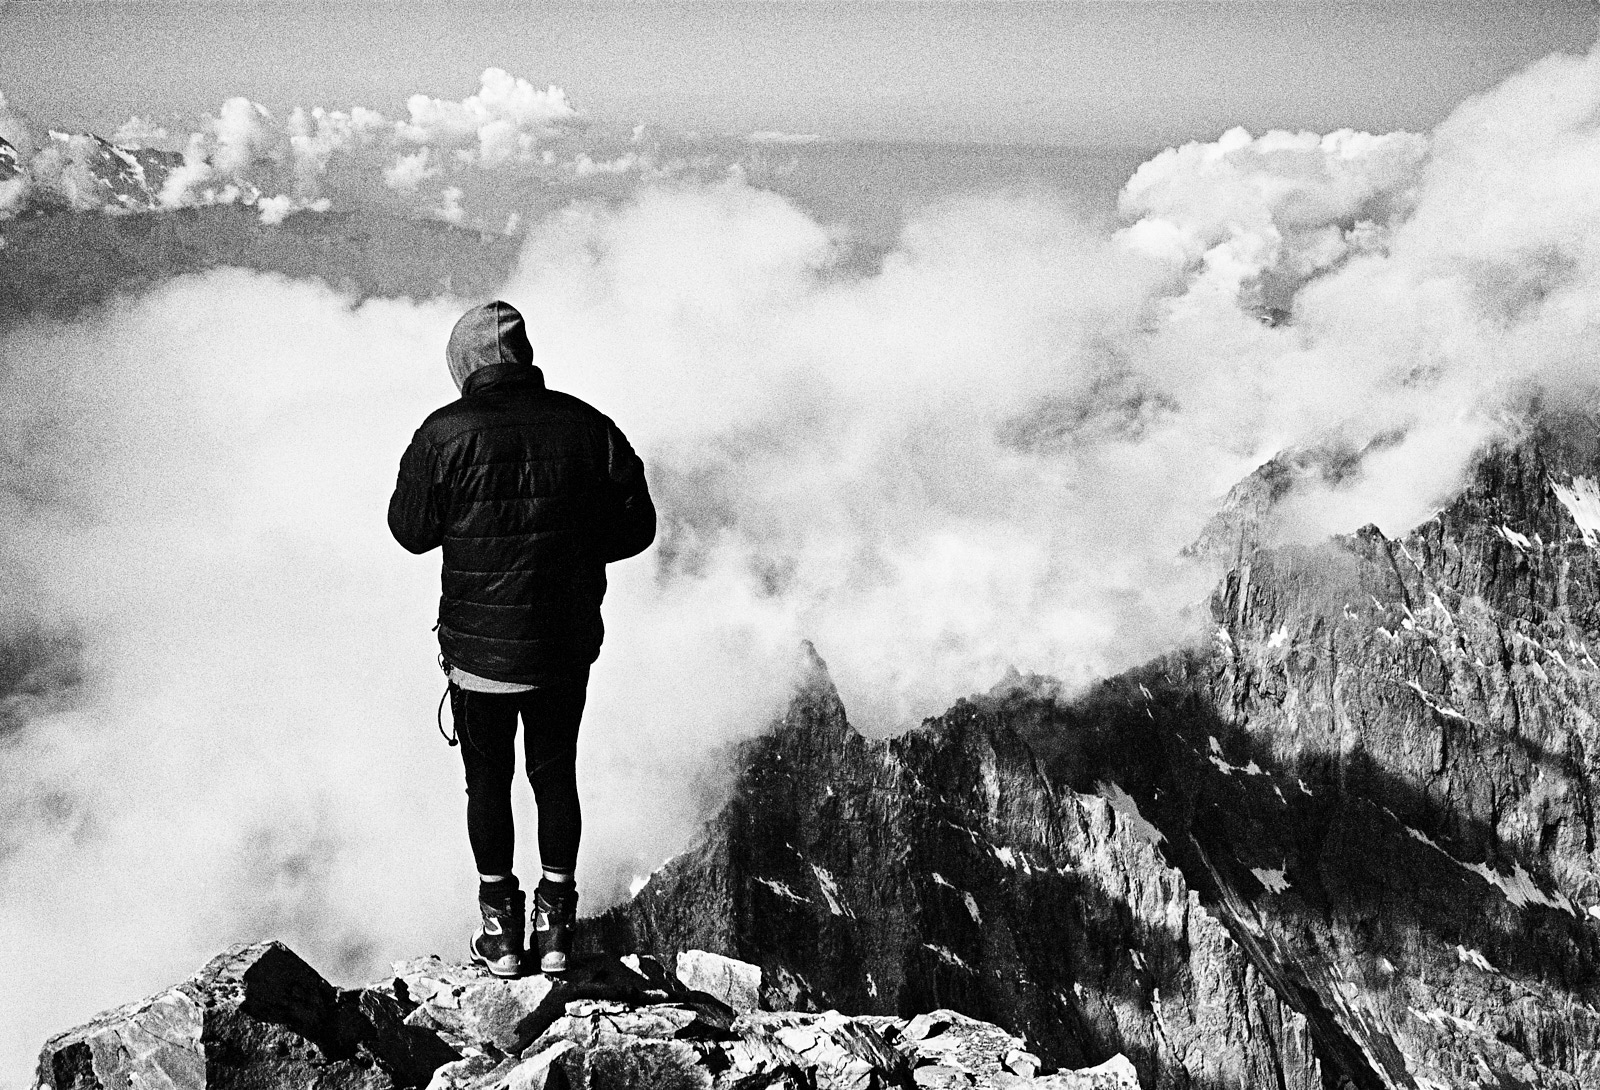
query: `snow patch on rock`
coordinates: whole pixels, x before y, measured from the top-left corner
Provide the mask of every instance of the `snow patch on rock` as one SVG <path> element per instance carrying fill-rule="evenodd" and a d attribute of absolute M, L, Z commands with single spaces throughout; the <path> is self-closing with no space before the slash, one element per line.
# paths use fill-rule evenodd
<path fill-rule="evenodd" d="M 828 905 L 830 912 L 834 915 L 855 918 L 855 913 L 843 900 L 836 881 L 829 871 L 813 862 L 810 865 Z"/>
<path fill-rule="evenodd" d="M 1600 531 L 1600 485 L 1595 479 L 1583 476 L 1577 476 L 1572 479 L 1570 486 L 1564 486 L 1552 481 L 1551 485 L 1557 497 L 1565 507 L 1580 531 L 1585 544 L 1592 548 L 1597 546 L 1597 535 Z"/>
<path fill-rule="evenodd" d="M 1096 793 L 1107 802 L 1131 831 L 1151 842 L 1158 844 L 1166 839 L 1160 829 L 1142 815 L 1135 800 L 1116 783 L 1102 781 L 1096 784 Z"/>
<path fill-rule="evenodd" d="M 1286 871 L 1281 868 L 1276 869 L 1264 868 L 1251 868 L 1251 872 L 1262 885 L 1271 893 L 1280 894 L 1291 888 L 1291 884 L 1286 877 Z"/>

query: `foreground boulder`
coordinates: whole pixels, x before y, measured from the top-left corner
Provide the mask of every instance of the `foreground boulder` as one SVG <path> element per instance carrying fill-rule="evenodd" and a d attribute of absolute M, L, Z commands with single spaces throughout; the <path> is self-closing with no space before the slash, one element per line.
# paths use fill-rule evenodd
<path fill-rule="evenodd" d="M 1121 1055 L 1091 1070 L 1048 1073 L 1019 1037 L 954 1011 L 940 1010 L 910 1018 L 742 1010 L 683 981 L 705 978 L 742 1000 L 753 993 L 758 967 L 700 951 L 686 951 L 676 976 L 650 956 L 584 957 L 562 978 L 498 979 L 479 969 L 429 957 L 398 963 L 391 979 L 362 989 L 337 990 L 281 943 L 263 943 L 231 949 L 172 990 L 110 1011 L 45 1043 L 37 1085 L 57 1090 L 305 1087 L 320 1090 L 409 1087 L 433 1090 L 764 1090 L 877 1090 L 888 1087 L 997 1090 L 1140 1090 L 1134 1066 Z"/>
<path fill-rule="evenodd" d="M 188 981 L 150 998 L 108 1011 L 86 1024 L 52 1037 L 42 1049 L 37 1085 L 55 1090 L 97 1090 L 102 1087 L 176 1088 L 335 1087 L 368 1090 L 425 1086 L 435 1069 L 460 1055 L 432 1031 L 405 1023 L 408 1010 L 395 996 L 376 989 L 336 989 L 282 943 L 269 942 L 237 947 L 213 959 Z"/>

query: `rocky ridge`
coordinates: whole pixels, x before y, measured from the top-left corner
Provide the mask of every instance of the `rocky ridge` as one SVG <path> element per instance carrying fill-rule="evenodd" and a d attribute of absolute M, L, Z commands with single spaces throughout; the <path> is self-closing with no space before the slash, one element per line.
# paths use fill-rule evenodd
<path fill-rule="evenodd" d="M 1160 833 L 1118 811 L 1117 801 L 1056 789 L 1019 735 L 993 713 L 969 702 L 903 736 L 870 743 L 850 726 L 833 685 L 819 659 L 785 717 L 746 748 L 732 796 L 699 845 L 663 866 L 632 901 L 588 922 L 582 941 L 592 949 L 644 949 L 665 960 L 697 947 L 760 965 L 768 1007 L 897 1015 L 948 1007 L 1004 1026 L 1049 1064 L 1076 1069 L 1126 1054 L 1146 1088 L 1263 1086 L 1315 1090 L 1323 1081 L 1305 1018 L 1283 1002 L 1178 871 L 1160 857 Z"/>
<path fill-rule="evenodd" d="M 1465 491 L 1423 526 L 1392 540 L 1373 527 L 1314 547 L 1267 547 L 1262 535 L 1274 502 L 1310 474 L 1334 485 L 1360 462 L 1272 466 L 1199 547 L 1223 554 L 1228 570 L 1211 603 L 1212 637 L 1066 701 L 1049 685 L 1016 681 L 888 742 L 868 743 L 850 730 L 830 686 L 816 682 L 769 736 L 751 744 L 731 798 L 698 845 L 663 868 L 632 902 L 595 921 L 590 941 L 669 953 L 690 944 L 758 962 L 788 1002 L 877 1012 L 949 1006 L 1003 1025 L 1055 1062 L 1080 1063 L 1117 1051 L 1130 1056 L 1146 1086 L 1551 1087 L 1600 1086 L 1600 902 L 1594 829 L 1600 622 L 1600 429 L 1591 418 L 1551 416 L 1482 456 Z"/>
<path fill-rule="evenodd" d="M 676 978 L 650 957 L 586 958 L 562 979 L 538 975 L 507 981 L 433 956 L 396 964 L 392 978 L 362 989 L 336 989 L 279 942 L 230 949 L 175 988 L 111 1011 L 46 1042 L 36 1085 L 53 1090 L 111 1088 L 285 1087 L 457 1090 L 618 1090 L 647 1087 L 657 1090 L 815 1090 L 975 1086 L 1000 1090 L 1139 1090 L 1133 1067 L 1121 1056 L 1085 1071 L 1044 1074 L 1038 1057 L 1001 1029 L 946 1009 L 903 1018 L 755 1010 L 757 967 L 695 951 L 681 960 Z"/>

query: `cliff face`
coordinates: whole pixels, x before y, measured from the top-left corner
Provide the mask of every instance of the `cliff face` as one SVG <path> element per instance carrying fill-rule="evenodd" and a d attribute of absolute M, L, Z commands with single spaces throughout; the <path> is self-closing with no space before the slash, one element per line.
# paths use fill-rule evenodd
<path fill-rule="evenodd" d="M 1337 1068 L 1359 1086 L 1591 1086 L 1600 1084 L 1600 963 L 1591 766 L 1600 673 L 1591 657 L 1596 634 L 1595 476 L 1600 473 L 1600 434 L 1590 421 L 1556 421 L 1483 457 L 1465 493 L 1423 526 L 1394 541 L 1371 528 L 1319 548 L 1263 550 L 1240 535 L 1236 562 L 1212 601 L 1214 644 L 1108 683 L 1070 709 L 1014 700 L 1009 709 L 1053 776 L 1075 787 L 1116 781 L 1165 833 L 1172 857 L 1283 996 L 1306 1013 Z"/>
<path fill-rule="evenodd" d="M 1212 599 L 1213 638 L 1064 703 L 1017 684 L 887 742 L 869 744 L 849 729 L 832 688 L 819 678 L 769 736 L 752 745 L 732 798 L 700 845 L 664 866 L 634 901 L 598 920 L 590 941 L 670 951 L 699 945 L 761 963 L 784 988 L 771 1003 L 901 1012 L 945 1004 L 1008 1026 L 1057 1063 L 1080 1064 L 1122 1050 L 1135 1060 L 1146 1086 L 1571 1087 L 1600 1085 L 1600 888 L 1594 836 L 1597 684 L 1600 428 L 1557 419 L 1483 456 L 1465 493 L 1427 523 L 1392 541 L 1372 527 L 1319 547 L 1261 548 L 1253 534 L 1285 486 L 1276 477 L 1248 490 L 1254 509 L 1214 527 L 1204 547 L 1231 549 L 1233 565 Z"/>
<path fill-rule="evenodd" d="M 992 712 L 967 703 L 899 738 L 869 743 L 852 729 L 819 662 L 814 676 L 773 731 L 751 744 L 731 799 L 699 845 L 663 866 L 634 900 L 591 922 L 586 938 L 592 946 L 649 950 L 664 958 L 697 946 L 761 965 L 767 1006 L 899 1014 L 949 1007 L 1004 1026 L 1052 1065 L 1077 1069 L 1124 1052 L 1147 1088 L 1268 1086 L 1310 1090 L 1322 1084 L 1305 1020 L 1283 1002 L 1158 849 L 1161 834 L 1102 799 L 1058 790 L 1047 781 L 1023 740 Z"/>

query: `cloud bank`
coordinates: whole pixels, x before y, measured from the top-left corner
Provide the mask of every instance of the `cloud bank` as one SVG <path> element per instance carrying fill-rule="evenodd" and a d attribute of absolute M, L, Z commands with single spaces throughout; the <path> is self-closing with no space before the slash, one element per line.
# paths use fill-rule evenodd
<path fill-rule="evenodd" d="M 8 204 L 0 191 L 0 219 L 21 209 L 24 190 L 36 206 L 119 213 L 224 204 L 254 206 L 271 225 L 298 211 L 354 206 L 383 207 L 406 215 L 436 215 L 453 223 L 500 230 L 508 211 L 544 187 L 577 187 L 577 191 L 614 191 L 616 184 L 725 170 L 737 155 L 679 135 L 609 124 L 581 115 L 558 86 L 540 90 L 526 80 L 492 67 L 481 74 L 479 90 L 457 101 L 415 94 L 407 102 L 407 118 L 392 119 L 371 108 L 297 107 L 282 117 L 244 97 L 230 98 L 185 134 L 134 116 L 109 141 L 89 134 L 35 131 L 0 101 L 0 136 L 21 150 L 25 177 Z M 610 181 L 610 188 L 595 189 L 599 179 Z"/>
<path fill-rule="evenodd" d="M 1230 484 L 1280 448 L 1334 444 L 1367 453 L 1353 475 L 1306 495 L 1288 532 L 1312 536 L 1375 522 L 1395 533 L 1424 518 L 1458 486 L 1469 457 L 1532 399 L 1587 401 L 1600 314 L 1600 59 L 1554 56 L 1461 108 L 1432 134 L 1228 134 L 1157 155 L 1128 182 L 1119 230 L 1099 230 L 1047 195 L 953 199 L 915 215 L 885 259 L 863 273 L 838 231 L 735 175 L 715 181 L 634 177 L 627 200 L 579 200 L 529 218 L 524 261 L 503 295 L 526 311 L 549 382 L 607 410 L 643 452 L 664 521 L 657 547 L 613 571 L 607 647 L 595 671 L 580 760 L 587 828 L 580 879 L 593 909 L 683 843 L 702 799 L 687 788 L 716 747 L 755 728 L 782 699 L 797 639 L 815 639 L 864 725 L 891 730 L 997 680 L 1008 665 L 1078 683 L 1128 666 L 1191 635 L 1213 573 L 1180 557 Z M 327 288 L 231 270 L 173 282 L 83 321 L 0 328 L 0 552 L 12 577 L 0 592 L 0 830 L 0 945 L 29 953 L 6 964 L 3 1065 L 17 1083 L 45 1034 L 180 976 L 224 944 L 274 934 L 347 979 L 373 974 L 391 956 L 457 949 L 472 914 L 457 757 L 432 734 L 434 558 L 413 558 L 387 540 L 382 515 L 399 453 L 422 414 L 450 396 L 441 351 L 451 321 L 471 300 L 352 303 Z M 318 161 L 319 147 L 371 144 L 440 209 L 463 152 L 480 172 L 538 159 L 565 100 L 513 84 L 456 111 L 420 102 L 408 122 L 428 143 L 356 117 L 302 123 L 298 151 L 246 103 L 205 135 L 210 184 Z M 57 951 L 84 942 L 111 953 L 63 993 Z M 534 865 L 526 812 L 521 870 Z"/>

